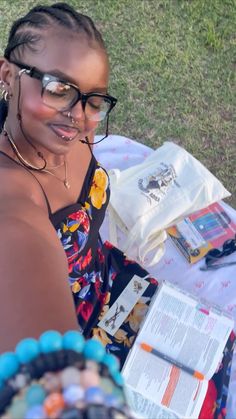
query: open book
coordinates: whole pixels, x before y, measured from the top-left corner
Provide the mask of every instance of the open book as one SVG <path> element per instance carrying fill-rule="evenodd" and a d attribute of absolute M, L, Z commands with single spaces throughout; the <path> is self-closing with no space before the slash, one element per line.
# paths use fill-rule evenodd
<path fill-rule="evenodd" d="M 216 371 L 221 360 L 224 348 L 234 325 L 234 321 L 217 307 L 211 306 L 206 302 L 196 298 L 168 283 L 163 282 L 159 288 L 148 311 L 132 349 L 129 354 L 122 371 L 126 384 L 127 396 L 132 407 L 138 418 L 181 418 L 196 419 L 199 415 L 208 387 L 208 381 Z M 149 345 L 149 348 L 143 349 L 142 344 Z"/>

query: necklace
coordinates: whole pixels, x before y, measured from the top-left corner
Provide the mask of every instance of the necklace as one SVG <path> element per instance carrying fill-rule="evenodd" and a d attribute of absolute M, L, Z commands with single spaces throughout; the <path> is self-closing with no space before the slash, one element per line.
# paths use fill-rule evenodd
<path fill-rule="evenodd" d="M 9 142 L 13 150 L 22 164 L 26 167 L 32 170 L 41 171 L 42 171 L 45 169 L 46 165 L 46 161 L 44 158 L 44 165 L 42 168 L 38 168 L 38 167 L 33 165 L 24 158 L 20 153 L 15 143 L 6 130 L 4 128 L 3 134 Z M 38 154 L 42 159 L 42 156 L 40 152 Z"/>
<path fill-rule="evenodd" d="M 64 164 L 64 159 L 63 162 L 57 165 L 53 166 L 47 166 L 46 164 L 46 169 L 49 170 L 54 170 L 63 166 Z"/>
<path fill-rule="evenodd" d="M 67 190 L 68 189 L 70 188 L 70 184 L 67 177 L 67 171 L 68 173 L 67 166 L 67 161 L 64 159 L 63 163 L 60 163 L 60 164 L 56 166 L 50 167 L 50 169 L 55 169 L 63 166 L 64 164 L 65 171 L 65 175 L 64 179 L 62 179 L 49 170 L 44 167 L 43 168 L 39 168 L 33 165 L 24 158 L 19 151 L 14 141 L 10 136 L 6 130 L 4 130 L 4 134 L 7 139 L 9 142 L 14 152 L 19 160 L 22 164 L 24 166 L 28 168 L 28 169 L 35 170 L 41 172 L 43 172 L 55 177 L 55 178 L 63 183 Z"/>
<path fill-rule="evenodd" d="M 70 189 L 70 184 L 67 177 L 67 162 L 65 159 L 63 163 L 64 165 L 65 171 L 65 175 L 64 179 L 59 178 L 59 177 L 49 170 L 48 169 L 44 169 L 41 171 L 49 174 L 53 176 L 60 181 L 63 182 L 64 186 L 68 189 Z M 63 166 L 61 165 L 57 167 Z"/>

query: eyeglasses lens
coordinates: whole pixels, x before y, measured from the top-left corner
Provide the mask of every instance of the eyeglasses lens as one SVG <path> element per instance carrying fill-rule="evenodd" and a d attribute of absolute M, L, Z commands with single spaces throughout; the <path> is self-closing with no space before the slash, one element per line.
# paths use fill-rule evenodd
<path fill-rule="evenodd" d="M 44 86 L 42 95 L 43 101 L 46 105 L 59 111 L 65 111 L 70 109 L 76 102 L 78 98 L 78 91 L 72 86 L 68 84 L 58 81 L 50 81 Z M 106 116 L 110 109 L 111 105 L 110 101 L 106 98 L 94 95 L 90 95 L 87 99 L 84 112 L 87 119 L 94 121 L 102 121 Z"/>
<path fill-rule="evenodd" d="M 232 240 L 228 240 L 224 242 L 223 247 L 224 255 L 229 255 L 235 251 L 236 251 L 236 239 L 230 239 Z"/>
<path fill-rule="evenodd" d="M 206 263 L 206 264 L 210 264 L 214 263 L 214 260 L 216 260 L 222 257 L 227 256 L 231 254 L 236 251 L 236 236 L 235 239 L 231 239 L 227 240 L 223 243 L 222 249 L 218 249 L 216 248 L 209 251 L 205 257 Z"/>

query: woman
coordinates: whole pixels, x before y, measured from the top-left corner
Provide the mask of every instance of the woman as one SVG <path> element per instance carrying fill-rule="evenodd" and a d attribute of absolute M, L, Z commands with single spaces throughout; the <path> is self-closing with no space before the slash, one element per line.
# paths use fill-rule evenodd
<path fill-rule="evenodd" d="M 66 4 L 59 3 L 51 6 L 38 6 L 13 24 L 1 64 L 1 80 L 3 95 L 1 118 L 0 161 L 1 179 L 2 241 L 0 256 L 0 276 L 5 278 L 1 285 L 0 317 L 7 322 L 0 327 L 5 336 L 0 343 L 2 351 L 13 347 L 18 340 L 25 336 L 37 336 L 44 330 L 52 328 L 63 332 L 69 328 L 75 328 L 78 320 L 79 328 L 87 337 L 96 325 L 104 304 L 112 304 L 135 273 L 144 277 L 147 273 L 136 264 L 127 262 L 122 253 L 101 242 L 99 231 L 109 199 L 109 187 L 107 174 L 99 165 L 93 155 L 92 146 L 96 128 L 102 120 L 108 121 L 109 115 L 117 100 L 108 94 L 109 63 L 103 40 L 90 18 L 78 13 Z M 135 332 L 130 329 L 128 334 L 122 330 L 117 341 L 118 347 L 126 339 L 126 349 L 130 347 Z M 157 286 L 154 280 L 146 294 L 151 296 Z M 93 333 L 100 336 L 105 334 L 96 328 Z M 73 300 L 68 285 L 68 280 L 72 291 Z"/>
<path fill-rule="evenodd" d="M 110 352 L 114 351 L 123 363 L 136 334 L 141 320 L 157 287 L 157 280 L 147 277 L 148 284 L 142 299 L 136 305 L 125 322 L 117 330 L 113 338 L 97 326 L 100 318 L 115 301 L 134 276 L 146 277 L 148 273 L 134 262 L 127 260 L 122 252 L 107 243 L 102 243 L 99 231 L 109 199 L 109 182 L 105 170 L 100 167 L 93 154 L 92 147 L 96 127 L 103 119 L 107 123 L 106 136 L 108 132 L 108 118 L 117 100 L 108 94 L 109 63 L 103 40 L 90 18 L 78 13 L 65 3 L 58 3 L 51 6 L 36 6 L 13 24 L 1 64 L 0 76 L 3 99 L 1 103 L 0 166 L 1 175 L 0 198 L 1 205 L 0 292 L 0 352 L 14 348 L 17 342 L 26 336 L 38 337 L 44 330 L 55 329 L 61 332 L 78 327 L 86 337 L 93 335 L 99 337 Z"/>

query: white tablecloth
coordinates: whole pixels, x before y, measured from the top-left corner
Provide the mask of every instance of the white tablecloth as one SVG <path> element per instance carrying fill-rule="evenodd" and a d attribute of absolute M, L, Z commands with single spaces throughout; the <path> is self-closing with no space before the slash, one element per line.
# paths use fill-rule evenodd
<path fill-rule="evenodd" d="M 214 271 L 201 272 L 198 267 L 204 263 L 201 261 L 191 266 L 178 251 L 169 239 L 167 239 L 165 254 L 159 263 L 148 269 L 155 277 L 166 280 L 179 285 L 180 287 L 221 306 L 233 316 L 236 324 L 236 265 L 231 266 Z M 152 151 L 149 147 L 125 137 L 110 134 L 109 138 L 94 146 L 94 152 L 97 159 L 107 170 L 115 168 L 125 169 L 131 166 L 142 162 Z M 235 352 L 233 361 L 229 395 L 227 408 L 228 412 L 227 419 L 236 419 L 236 354 Z M 107 215 L 101 231 L 103 238 L 109 240 Z M 231 218 L 236 221 L 236 211 L 228 205 L 224 204 L 226 210 Z M 227 261 L 236 261 L 236 253 L 227 257 Z M 97 136 L 96 140 L 102 137 Z"/>

